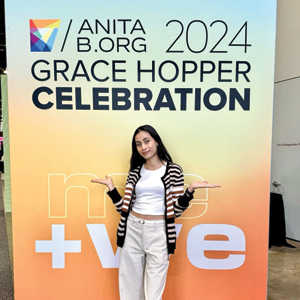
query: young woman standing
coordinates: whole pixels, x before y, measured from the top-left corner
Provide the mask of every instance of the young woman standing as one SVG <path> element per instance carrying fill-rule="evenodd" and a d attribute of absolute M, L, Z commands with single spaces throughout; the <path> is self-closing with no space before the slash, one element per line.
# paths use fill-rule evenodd
<path fill-rule="evenodd" d="M 107 186 L 109 190 L 108 194 L 112 200 L 121 216 L 117 232 L 117 245 L 121 247 L 119 269 L 119 291 L 121 300 L 161 300 L 164 289 L 169 262 L 169 255 L 175 252 L 176 241 L 175 218 L 180 216 L 188 206 L 193 197 L 194 190 L 198 188 L 214 188 L 220 186 L 203 181 L 193 182 L 184 192 L 184 179 L 181 167 L 173 162 L 159 135 L 151 125 L 144 125 L 135 130 L 132 141 L 132 154 L 130 162 L 130 169 L 127 179 L 124 197 L 122 198 L 114 186 L 112 179 L 108 175 L 103 179 L 93 179 L 92 182 L 103 184 Z"/>

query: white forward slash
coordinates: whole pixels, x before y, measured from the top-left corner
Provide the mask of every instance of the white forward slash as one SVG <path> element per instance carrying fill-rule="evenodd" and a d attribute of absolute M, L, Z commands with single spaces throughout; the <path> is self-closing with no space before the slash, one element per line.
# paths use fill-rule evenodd
<path fill-rule="evenodd" d="M 38 253 L 52 253 L 52 268 L 65 268 L 65 253 L 81 253 L 81 240 L 65 240 L 65 236 L 64 225 L 60 225 L 54 224 L 56 225 L 52 225 L 52 240 L 35 240 L 35 251 Z"/>

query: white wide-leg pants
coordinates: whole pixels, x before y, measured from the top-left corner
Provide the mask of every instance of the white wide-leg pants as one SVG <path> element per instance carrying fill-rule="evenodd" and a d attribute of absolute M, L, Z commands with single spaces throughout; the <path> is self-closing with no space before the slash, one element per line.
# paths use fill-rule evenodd
<path fill-rule="evenodd" d="M 165 220 L 142 220 L 130 214 L 127 221 L 127 231 L 124 245 L 120 250 L 119 275 L 119 291 L 121 300 L 161 300 L 165 285 L 169 262 L 169 258 L 167 248 L 165 229 Z"/>

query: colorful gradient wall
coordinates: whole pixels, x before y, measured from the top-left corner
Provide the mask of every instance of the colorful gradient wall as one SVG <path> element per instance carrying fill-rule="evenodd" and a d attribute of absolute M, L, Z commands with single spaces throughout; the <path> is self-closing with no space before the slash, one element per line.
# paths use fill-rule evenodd
<path fill-rule="evenodd" d="M 268 218 L 276 11 L 276 1 L 105 1 L 6 1 L 9 115 L 13 230 L 15 299 L 118 299 L 118 252 L 116 244 L 116 230 L 119 217 L 102 186 L 89 183 L 91 179 L 110 174 L 122 193 L 129 165 L 130 147 L 133 132 L 139 125 L 150 124 L 157 129 L 175 161 L 183 167 L 186 185 L 198 178 L 222 185 L 221 189 L 197 191 L 190 208 L 177 222 L 178 243 L 175 255 L 171 256 L 170 265 L 164 299 L 218 299 L 239 300 L 266 299 L 268 246 Z"/>

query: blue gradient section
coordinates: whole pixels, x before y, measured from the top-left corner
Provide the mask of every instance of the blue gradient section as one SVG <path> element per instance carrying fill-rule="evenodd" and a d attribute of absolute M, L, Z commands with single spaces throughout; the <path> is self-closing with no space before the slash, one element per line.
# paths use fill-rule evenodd
<path fill-rule="evenodd" d="M 50 48 L 51 49 L 53 48 L 54 42 L 56 38 L 58 30 L 58 28 L 54 28 L 52 33 L 47 42 L 47 44 Z"/>

